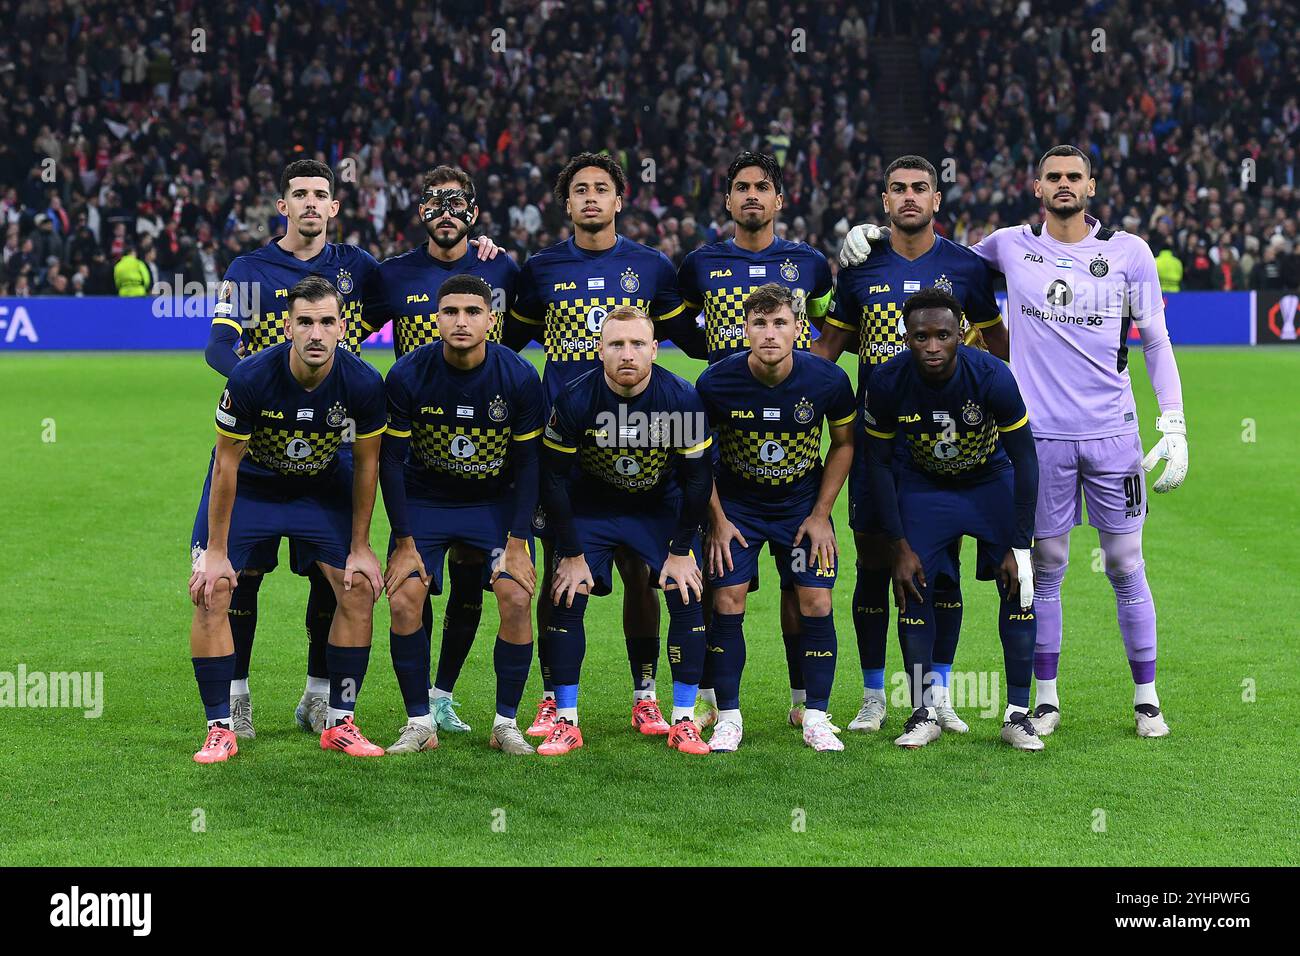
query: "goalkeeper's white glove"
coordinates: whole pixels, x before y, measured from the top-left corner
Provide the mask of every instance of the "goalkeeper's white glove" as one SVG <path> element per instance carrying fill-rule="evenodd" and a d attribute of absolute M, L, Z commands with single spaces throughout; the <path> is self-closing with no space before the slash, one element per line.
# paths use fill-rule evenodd
<path fill-rule="evenodd" d="M 866 262 L 871 253 L 873 244 L 879 244 L 888 242 L 890 234 L 889 228 L 870 224 L 861 224 L 853 227 L 846 236 L 839 253 L 838 260 L 841 268 L 850 268 Z"/>
<path fill-rule="evenodd" d="M 1188 451 L 1185 420 L 1182 411 L 1164 411 L 1158 418 L 1156 426 L 1163 436 L 1143 459 L 1142 466 L 1146 472 L 1151 472 L 1162 458 L 1169 463 L 1152 487 L 1158 493 L 1164 493 L 1179 487 L 1185 479 L 1188 469 Z"/>
<path fill-rule="evenodd" d="M 1034 581 L 1030 549 L 1013 548 L 1012 552 L 1016 562 L 1019 593 L 1019 602 L 1022 610 L 1029 609 L 1032 605 L 1034 597 Z"/>

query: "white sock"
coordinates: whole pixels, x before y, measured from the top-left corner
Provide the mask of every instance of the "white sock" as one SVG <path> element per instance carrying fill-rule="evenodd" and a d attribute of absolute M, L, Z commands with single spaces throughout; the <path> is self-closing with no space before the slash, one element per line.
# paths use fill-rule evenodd
<path fill-rule="evenodd" d="M 871 699 L 875 699 L 884 704 L 886 700 L 883 688 L 866 688 L 864 692 L 864 701 Z"/>
<path fill-rule="evenodd" d="M 577 725 L 578 721 L 578 713 L 576 705 L 575 707 L 557 708 L 557 719 L 566 719 L 572 724 Z"/>
<path fill-rule="evenodd" d="M 431 730 L 433 729 L 432 715 L 426 714 L 415 716 L 408 716 L 408 723 L 424 727 Z"/>
<path fill-rule="evenodd" d="M 1036 692 L 1035 700 L 1038 705 L 1048 704 L 1059 709 L 1059 700 L 1057 695 L 1056 678 L 1048 680 L 1038 680 L 1035 682 Z"/>
<path fill-rule="evenodd" d="M 801 704 L 806 702 L 806 689 L 802 689 L 790 688 L 792 707 L 796 707 Z"/>
<path fill-rule="evenodd" d="M 674 706 L 672 709 L 671 723 L 675 723 L 683 718 L 687 719 L 694 720 L 694 706 L 682 707 Z"/>
<path fill-rule="evenodd" d="M 1024 714 L 1028 714 L 1029 712 L 1027 707 L 1008 704 L 1004 712 L 1004 723 L 1010 720 L 1013 714 L 1019 713 Z"/>
<path fill-rule="evenodd" d="M 944 706 L 949 703 L 949 688 L 941 684 L 935 683 L 931 689 L 931 694 L 935 707 Z"/>
<path fill-rule="evenodd" d="M 1135 707 L 1142 704 L 1151 704 L 1159 709 L 1159 701 L 1156 693 L 1154 681 L 1149 683 L 1135 685 L 1134 702 Z"/>
<path fill-rule="evenodd" d="M 506 724 L 517 726 L 515 717 L 506 717 L 499 714 L 494 714 L 493 728 L 499 725 Z"/>
<path fill-rule="evenodd" d="M 543 694 L 540 700 L 544 701 L 547 700 L 555 701 L 555 692 L 552 690 L 545 690 L 544 688 Z"/>
<path fill-rule="evenodd" d="M 230 685 L 230 696 L 243 695 L 249 695 L 249 683 L 247 678 L 240 680 L 231 680 Z"/>
<path fill-rule="evenodd" d="M 633 697 L 635 703 L 644 700 L 657 700 L 656 685 L 655 680 L 651 679 L 646 681 L 644 686 L 634 690 Z"/>
<path fill-rule="evenodd" d="M 429 698 L 435 700 L 442 698 L 446 698 L 450 699 L 453 695 L 451 691 L 445 691 L 435 686 L 429 690 Z"/>
<path fill-rule="evenodd" d="M 328 678 L 312 677 L 309 676 L 306 681 L 306 686 L 303 697 L 316 696 L 326 696 L 329 694 L 330 686 Z"/>
<path fill-rule="evenodd" d="M 937 715 L 934 707 L 929 706 L 924 708 L 929 719 L 937 720 Z M 805 715 L 805 723 L 807 719 Z"/>
<path fill-rule="evenodd" d="M 738 708 L 733 710 L 723 710 L 719 712 L 718 723 L 725 721 L 729 721 L 743 727 L 742 714 Z"/>
<path fill-rule="evenodd" d="M 717 705 L 716 690 L 713 688 L 700 688 L 698 691 L 698 699 L 715 708 Z"/>
<path fill-rule="evenodd" d="M 232 723 L 231 718 L 227 717 L 228 718 L 220 718 L 207 721 L 209 731 L 216 725 L 220 724 L 227 729 L 232 729 Z"/>
<path fill-rule="evenodd" d="M 825 711 L 806 708 L 803 718 L 803 726 L 807 727 L 812 726 L 825 721 L 828 719 Z"/>
<path fill-rule="evenodd" d="M 326 724 L 326 728 L 331 728 L 343 722 L 345 718 L 354 716 L 354 712 L 350 710 L 342 710 L 329 706 Z"/>

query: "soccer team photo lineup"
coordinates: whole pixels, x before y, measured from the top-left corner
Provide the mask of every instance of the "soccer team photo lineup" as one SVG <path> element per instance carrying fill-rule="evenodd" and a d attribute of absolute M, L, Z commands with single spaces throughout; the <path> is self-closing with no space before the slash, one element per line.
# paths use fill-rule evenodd
<path fill-rule="evenodd" d="M 1296 10 L 1270 0 L 1104 5 L 876 2 L 809 6 L 705 0 L 577 5 L 207 4 L 122 11 L 92 0 L 77 10 L 10 10 L 19 28 L 0 50 L 0 207 L 0 377 L 15 493 L 8 533 L 16 576 L 0 601 L 0 748 L 33 773 L 15 776 L 4 862 L 106 864 L 319 863 L 302 794 L 319 793 L 376 843 L 357 858 L 366 863 L 1165 865 L 1296 863 L 1295 741 L 1282 700 L 1297 674 L 1293 595 L 1300 265 Z M 389 814 L 418 789 L 443 813 L 400 827 Z M 735 842 L 706 854 L 680 827 L 710 819 Z M 585 843 L 546 831 L 544 806 L 585 828 Z M 682 795 L 716 794 L 717 814 L 679 816 Z M 106 787 L 102 810 L 62 805 L 94 780 Z M 885 808 L 917 798 L 920 817 Z M 635 848 L 661 839 L 662 861 Z"/>

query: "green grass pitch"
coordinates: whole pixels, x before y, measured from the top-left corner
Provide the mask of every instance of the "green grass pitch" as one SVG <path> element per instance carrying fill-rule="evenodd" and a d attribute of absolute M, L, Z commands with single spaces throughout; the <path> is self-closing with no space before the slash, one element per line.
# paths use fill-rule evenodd
<path fill-rule="evenodd" d="M 98 720 L 69 709 L 0 709 L 0 864 L 691 864 L 1024 865 L 1295 864 L 1297 743 L 1287 696 L 1296 679 L 1295 593 L 1300 354 L 1281 350 L 1182 349 L 1179 354 L 1190 422 L 1191 478 L 1172 496 L 1151 496 L 1145 547 L 1160 629 L 1159 689 L 1174 734 L 1163 740 L 1139 740 L 1133 730 L 1130 683 L 1108 582 L 1094 562 L 1095 531 L 1076 530 L 1065 591 L 1066 631 L 1060 681 L 1066 721 L 1041 755 L 1017 753 L 996 742 L 999 722 L 965 706 L 972 732 L 908 753 L 891 745 L 904 716 L 896 706 L 879 736 L 847 735 L 843 754 L 814 755 L 785 721 L 788 700 L 773 573 L 752 600 L 747 617 L 746 738 L 736 755 L 688 759 L 629 727 L 630 685 L 621 632 L 619 594 L 592 602 L 582 699 L 586 748 L 564 759 L 511 759 L 489 750 L 495 610 L 487 595 L 482 628 L 457 691 L 473 734 L 445 737 L 437 752 L 405 759 L 354 760 L 321 750 L 291 719 L 305 677 L 304 582 L 281 567 L 263 586 L 251 681 L 258 734 L 229 764 L 202 768 L 189 759 L 202 740 L 203 722 L 188 656 L 188 538 L 212 436 L 212 412 L 221 384 L 197 354 L 11 355 L 0 358 L 0 447 L 4 447 L 4 585 L 0 590 L 0 671 L 103 671 L 105 707 Z M 378 743 L 390 743 L 404 719 L 387 652 L 387 607 L 376 610 L 375 647 L 359 710 L 361 727 Z M 845 725 L 861 701 L 860 675 L 850 616 L 852 546 L 841 498 L 837 516 L 848 563 L 834 601 L 841 650 L 831 711 Z M 964 631 L 955 670 L 1002 675 L 991 586 L 967 581 Z M 1156 413 L 1139 352 L 1133 373 L 1147 447 Z M 693 379 L 700 365 L 673 353 L 664 362 Z M 530 717 L 540 684 L 534 670 L 521 713 Z M 372 540 L 381 551 L 388 529 L 378 507 Z M 902 666 L 891 626 L 889 671 Z M 367 355 L 385 371 L 391 361 L 381 348 Z M 338 855 L 338 832 L 348 832 L 349 859 Z"/>

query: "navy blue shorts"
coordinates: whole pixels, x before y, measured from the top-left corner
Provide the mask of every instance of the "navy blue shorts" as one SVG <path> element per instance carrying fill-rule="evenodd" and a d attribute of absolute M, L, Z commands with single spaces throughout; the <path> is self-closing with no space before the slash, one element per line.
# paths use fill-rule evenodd
<path fill-rule="evenodd" d="M 953 557 L 962 536 L 972 536 L 978 541 L 977 580 L 992 580 L 1012 544 L 1015 527 L 1013 471 L 1009 468 L 980 483 L 961 487 L 941 486 L 913 473 L 907 473 L 899 484 L 899 503 L 905 537 L 922 562 L 927 581 L 933 586 L 940 574 L 959 582 L 959 569 Z"/>
<path fill-rule="evenodd" d="M 850 529 L 855 532 L 869 534 L 884 534 L 884 529 L 880 524 L 872 503 L 869 475 L 867 437 L 864 430 L 859 429 L 855 434 L 854 456 L 852 462 L 848 482 L 848 510 Z M 899 487 L 901 465 L 906 453 L 900 446 L 902 442 L 897 442 L 895 455 L 892 465 L 896 488 Z"/>
<path fill-rule="evenodd" d="M 797 550 L 792 546 L 799 527 L 811 512 L 812 503 L 793 511 L 761 510 L 724 498 L 720 498 L 724 513 L 745 539 L 749 547 L 743 548 L 733 540 L 731 547 L 733 570 L 711 578 L 710 583 L 713 588 L 723 588 L 754 581 L 758 573 L 758 563 L 763 543 L 767 543 L 776 565 L 782 588 L 801 587 L 831 588 L 835 584 L 837 568 L 822 569 L 813 564 L 813 556 L 808 553 L 806 539 Z"/>
<path fill-rule="evenodd" d="M 491 573 L 502 557 L 510 527 L 514 504 L 510 497 L 493 502 L 481 503 L 465 502 L 453 503 L 435 501 L 408 493 L 407 514 L 417 549 L 431 578 L 430 591 L 434 596 L 442 594 L 445 557 L 451 545 L 457 543 L 483 551 L 489 558 L 485 561 L 482 587 L 491 591 Z M 395 546 L 395 538 L 390 534 L 388 549 L 390 556 Z M 535 553 L 531 534 L 527 540 L 529 555 Z"/>
<path fill-rule="evenodd" d="M 669 553 L 669 544 L 677 529 L 680 499 L 675 497 L 658 503 L 648 503 L 634 514 L 601 509 L 574 516 L 575 528 L 585 550 L 584 554 L 595 583 L 592 594 L 597 596 L 610 594 L 612 581 L 611 573 L 615 549 L 626 547 L 641 558 L 651 569 L 651 587 L 657 587 L 659 575 Z M 697 534 L 692 542 L 692 556 L 698 565 L 701 550 Z"/>

